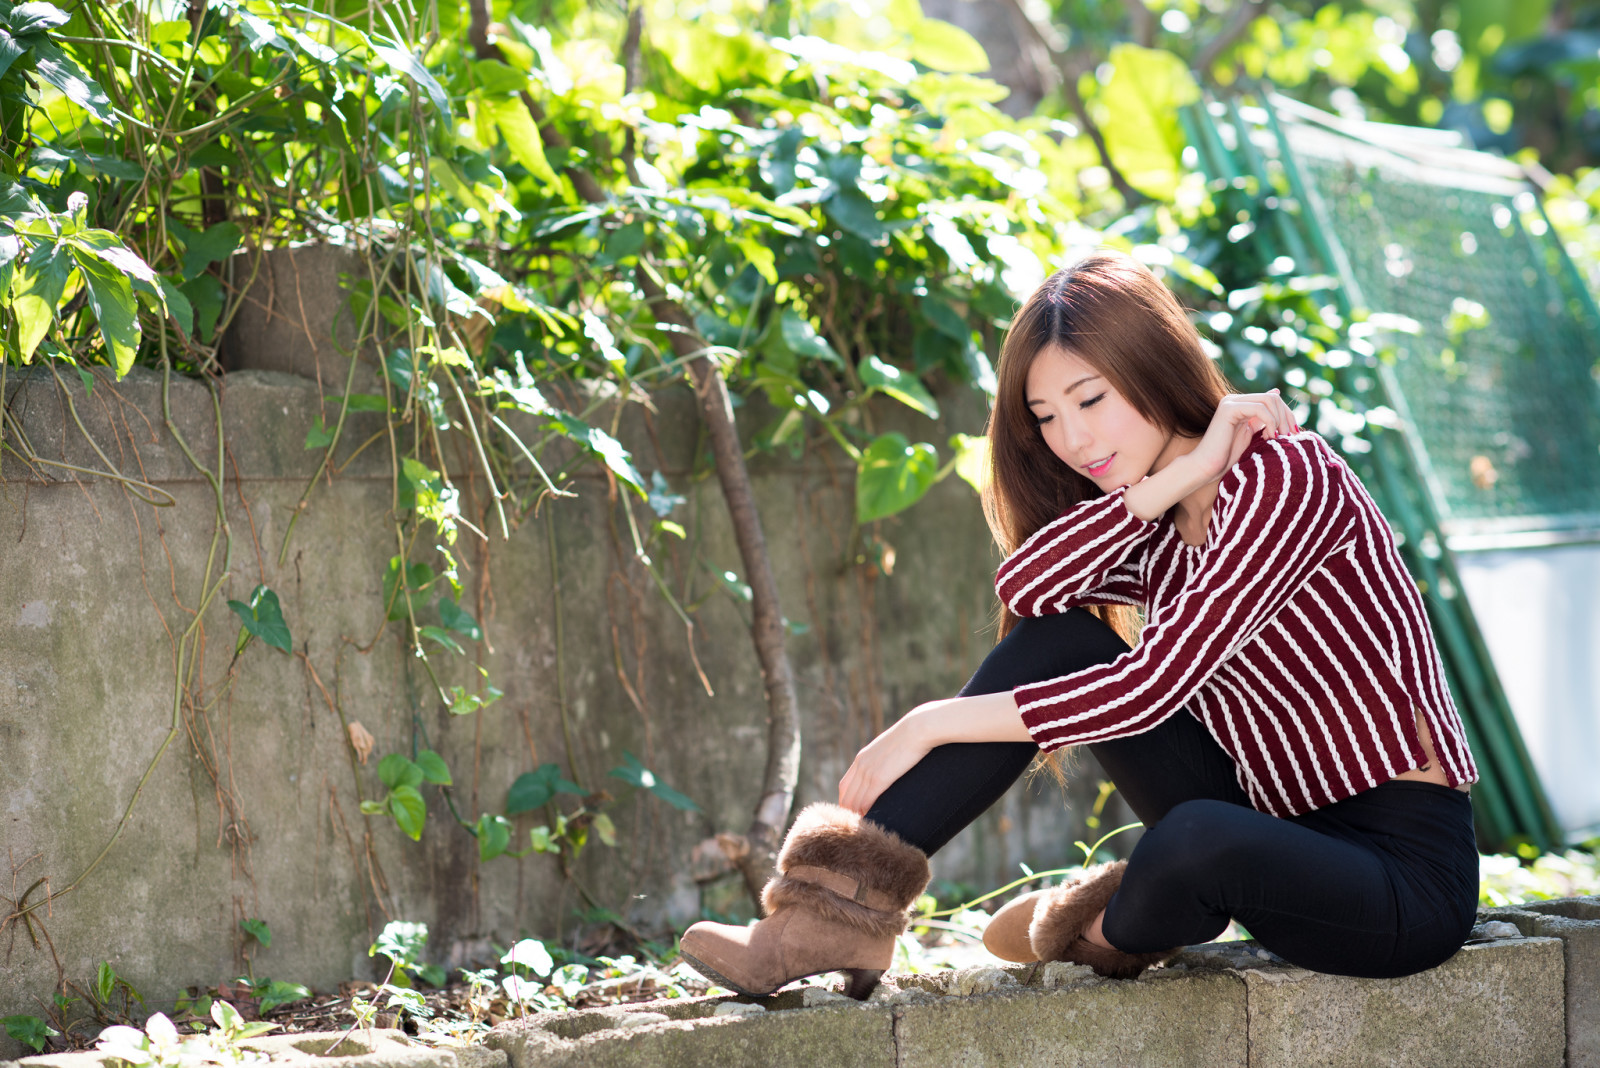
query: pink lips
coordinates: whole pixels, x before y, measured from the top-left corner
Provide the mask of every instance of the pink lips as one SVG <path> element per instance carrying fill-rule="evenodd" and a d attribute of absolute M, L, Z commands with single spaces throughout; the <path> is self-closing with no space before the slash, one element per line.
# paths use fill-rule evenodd
<path fill-rule="evenodd" d="M 1115 457 L 1116 453 L 1092 464 L 1088 465 L 1084 469 L 1091 478 L 1098 478 L 1106 473 Z"/>

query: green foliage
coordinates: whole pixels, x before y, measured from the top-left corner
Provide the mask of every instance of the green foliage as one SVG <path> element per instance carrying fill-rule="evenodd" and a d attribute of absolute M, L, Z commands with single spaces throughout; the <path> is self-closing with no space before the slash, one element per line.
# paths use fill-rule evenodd
<path fill-rule="evenodd" d="M 263 948 L 270 948 L 272 939 L 270 928 L 265 920 L 257 919 L 245 919 L 240 921 L 239 926 L 246 936 L 256 942 Z"/>
<path fill-rule="evenodd" d="M 610 775 L 647 791 L 681 811 L 700 812 L 700 808 L 693 800 L 659 780 L 655 774 L 643 766 L 635 755 L 625 750 L 623 764 L 611 770 Z"/>
<path fill-rule="evenodd" d="M 229 599 L 227 605 L 241 620 L 242 625 L 235 652 L 242 652 L 252 637 L 258 637 L 265 643 L 286 653 L 292 652 L 292 638 L 283 617 L 277 594 L 264 585 L 257 585 L 247 603 Z"/>
<path fill-rule="evenodd" d="M 61 1033 L 52 1028 L 41 1018 L 29 1015 L 12 1015 L 0 1019 L 8 1036 L 14 1040 L 25 1044 L 38 1053 L 43 1051 L 48 1038 L 59 1035 Z"/>
<path fill-rule="evenodd" d="M 369 957 L 381 954 L 391 961 L 390 975 L 385 982 L 401 988 L 409 987 L 412 974 L 433 986 L 442 986 L 448 977 L 443 969 L 437 965 L 423 963 L 421 958 L 427 942 L 428 928 L 426 924 L 400 921 L 391 921 L 385 926 L 378 939 L 369 949 Z"/>
<path fill-rule="evenodd" d="M 313 994 L 308 987 L 297 983 L 268 979 L 263 979 L 251 984 L 252 991 L 258 1000 L 258 1010 L 264 1014 L 281 1005 L 310 998 Z"/>

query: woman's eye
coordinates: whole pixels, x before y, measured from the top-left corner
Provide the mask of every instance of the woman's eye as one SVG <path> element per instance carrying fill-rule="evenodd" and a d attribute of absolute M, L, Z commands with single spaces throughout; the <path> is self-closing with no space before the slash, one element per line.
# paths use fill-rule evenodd
<path fill-rule="evenodd" d="M 1107 394 L 1103 393 L 1086 400 L 1080 404 L 1080 409 L 1086 409 L 1096 404 L 1104 398 Z"/>
<path fill-rule="evenodd" d="M 1036 426 L 1041 427 L 1050 422 L 1055 418 L 1053 415 L 1048 415 L 1036 419 Z"/>

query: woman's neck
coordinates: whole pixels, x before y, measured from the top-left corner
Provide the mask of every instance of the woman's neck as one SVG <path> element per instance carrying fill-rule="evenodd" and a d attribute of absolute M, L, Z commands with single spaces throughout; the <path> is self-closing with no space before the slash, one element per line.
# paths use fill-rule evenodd
<path fill-rule="evenodd" d="M 1179 500 L 1173 507 L 1173 517 L 1185 541 L 1191 544 L 1202 543 L 1219 485 L 1220 479 L 1206 483 Z M 1151 468 L 1151 474 L 1155 474 L 1173 461 L 1191 452 L 1200 442 L 1201 438 L 1173 434 Z"/>

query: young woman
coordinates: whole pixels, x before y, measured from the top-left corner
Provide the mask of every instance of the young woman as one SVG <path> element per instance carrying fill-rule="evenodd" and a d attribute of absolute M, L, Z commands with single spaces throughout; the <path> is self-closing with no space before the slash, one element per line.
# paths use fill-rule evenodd
<path fill-rule="evenodd" d="M 984 943 L 1005 960 L 1061 959 L 1089 964 L 1102 974 L 1128 978 L 1183 946 L 1212 940 L 1235 918 L 1270 950 L 1304 968 L 1349 975 L 1393 978 L 1440 964 L 1461 947 L 1476 914 L 1477 860 L 1467 787 L 1477 776 L 1415 585 L 1404 570 L 1388 526 L 1357 477 L 1318 436 L 1300 429 L 1278 394 L 1232 394 L 1172 294 L 1134 259 L 1106 252 L 1052 276 L 1024 305 L 1005 340 L 990 425 L 991 477 L 985 512 L 1005 553 L 995 584 L 1004 606 L 1002 638 L 958 697 L 916 707 L 858 753 L 839 786 L 839 805 L 810 805 L 792 828 L 765 896 L 769 917 L 750 928 L 698 923 L 681 940 L 684 957 L 707 974 L 747 994 L 767 993 L 795 977 L 839 969 L 851 974 L 849 992 L 864 998 L 892 959 L 894 939 L 927 879 L 926 859 L 1002 795 L 1038 754 L 1086 743 L 1147 829 L 1128 861 L 1093 868 L 1073 883 L 1019 897 L 993 917 Z"/>

